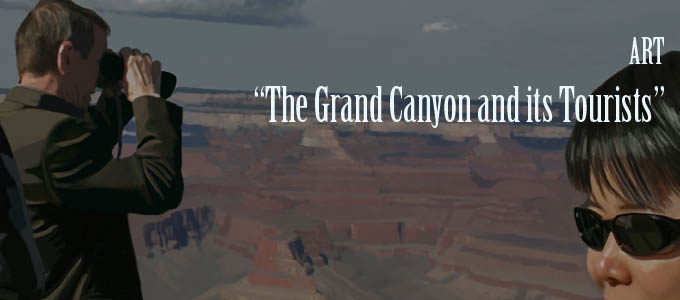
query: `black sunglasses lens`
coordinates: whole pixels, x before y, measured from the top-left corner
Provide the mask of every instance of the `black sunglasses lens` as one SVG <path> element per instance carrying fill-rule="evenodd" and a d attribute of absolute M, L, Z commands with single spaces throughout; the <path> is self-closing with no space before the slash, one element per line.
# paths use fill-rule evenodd
<path fill-rule="evenodd" d="M 653 255 L 665 249 L 673 243 L 677 235 L 674 225 L 668 220 L 660 216 L 640 214 L 630 214 L 617 217 L 615 221 L 613 230 L 623 250 L 632 255 L 639 256 L 648 256 Z"/>
<path fill-rule="evenodd" d="M 588 209 L 582 208 L 574 208 L 575 219 L 581 238 L 588 247 L 597 250 L 603 249 L 609 234 L 600 216 Z"/>

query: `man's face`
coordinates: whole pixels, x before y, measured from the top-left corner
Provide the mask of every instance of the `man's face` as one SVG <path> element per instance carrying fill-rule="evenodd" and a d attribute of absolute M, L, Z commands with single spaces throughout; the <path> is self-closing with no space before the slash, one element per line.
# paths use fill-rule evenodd
<path fill-rule="evenodd" d="M 95 24 L 94 29 L 94 44 L 87 58 L 81 61 L 80 68 L 76 74 L 79 75 L 79 88 L 83 88 L 84 94 L 90 95 L 95 92 L 97 78 L 99 71 L 99 62 L 107 48 L 107 36 L 105 31 Z"/>
<path fill-rule="evenodd" d="M 68 101 L 85 110 L 89 103 L 89 96 L 95 92 L 98 74 L 99 74 L 99 64 L 100 60 L 107 49 L 108 45 L 106 32 L 98 26 L 94 24 L 94 44 L 87 57 L 83 59 L 79 51 L 72 51 L 71 56 L 71 63 L 68 74 L 65 74 L 64 83 L 62 87 L 68 95 Z"/>

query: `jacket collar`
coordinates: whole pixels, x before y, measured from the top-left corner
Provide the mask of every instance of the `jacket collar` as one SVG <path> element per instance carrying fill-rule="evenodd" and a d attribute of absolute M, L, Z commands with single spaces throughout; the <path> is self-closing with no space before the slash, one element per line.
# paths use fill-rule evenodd
<path fill-rule="evenodd" d="M 82 118 L 84 115 L 82 111 L 70 103 L 55 95 L 49 94 L 42 90 L 19 85 L 10 90 L 6 97 L 6 101 L 14 102 L 26 106 L 49 111 L 66 114 L 78 118 Z"/>

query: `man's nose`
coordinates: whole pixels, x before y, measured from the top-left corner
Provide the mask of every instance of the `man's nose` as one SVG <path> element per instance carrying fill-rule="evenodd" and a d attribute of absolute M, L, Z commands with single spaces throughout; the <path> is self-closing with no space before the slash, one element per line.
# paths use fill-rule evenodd
<path fill-rule="evenodd" d="M 598 285 L 603 286 L 608 283 L 610 286 L 627 285 L 632 282 L 632 275 L 625 259 L 627 255 L 618 245 L 612 233 L 610 233 L 606 243 L 604 249 L 600 251 L 592 251 L 593 259 L 588 262 L 594 264 L 591 268 L 594 274 L 594 280 Z"/>

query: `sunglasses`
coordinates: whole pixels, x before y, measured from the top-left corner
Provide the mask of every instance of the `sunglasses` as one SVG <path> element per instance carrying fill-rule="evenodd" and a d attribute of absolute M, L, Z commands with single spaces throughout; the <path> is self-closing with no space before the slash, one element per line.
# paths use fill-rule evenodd
<path fill-rule="evenodd" d="M 661 215 L 641 213 L 633 213 L 621 214 L 608 221 L 603 220 L 601 216 L 589 209 L 575 206 L 574 211 L 575 219 L 581 238 L 588 247 L 594 250 L 603 250 L 610 232 L 613 234 L 618 245 L 622 250 L 630 255 L 642 257 L 654 255 L 669 249 L 680 237 L 680 220 L 672 219 Z"/>

